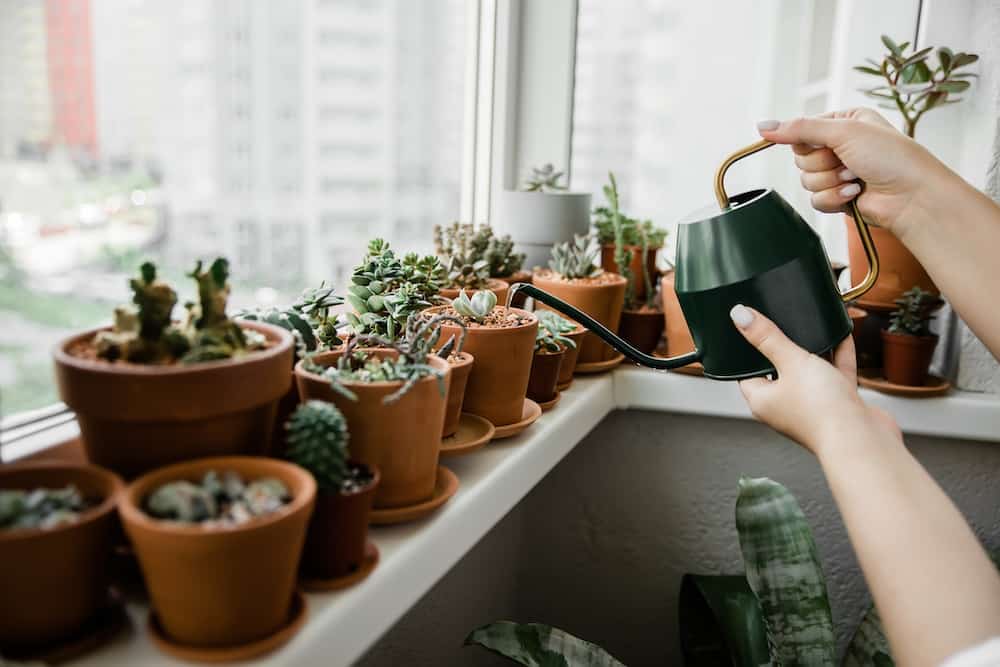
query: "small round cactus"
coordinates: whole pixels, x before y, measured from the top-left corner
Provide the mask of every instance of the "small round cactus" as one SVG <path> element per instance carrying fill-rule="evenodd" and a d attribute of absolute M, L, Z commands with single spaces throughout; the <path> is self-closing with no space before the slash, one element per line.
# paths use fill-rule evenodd
<path fill-rule="evenodd" d="M 286 424 L 287 434 L 287 457 L 293 462 L 308 470 L 314 477 L 319 488 L 326 491 L 341 491 L 350 472 L 347 461 L 349 436 L 346 421 L 340 411 L 331 403 L 313 400 L 299 406 Z"/>

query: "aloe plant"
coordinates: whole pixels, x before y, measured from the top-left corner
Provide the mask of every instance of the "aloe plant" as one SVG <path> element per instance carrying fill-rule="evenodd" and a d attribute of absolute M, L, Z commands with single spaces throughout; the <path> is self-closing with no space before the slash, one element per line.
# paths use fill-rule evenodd
<path fill-rule="evenodd" d="M 520 624 L 509 621 L 498 621 L 473 630 L 466 638 L 465 645 L 478 645 L 513 661 L 529 667 L 625 667 L 622 663 L 600 647 L 555 628 L 540 624 Z"/>

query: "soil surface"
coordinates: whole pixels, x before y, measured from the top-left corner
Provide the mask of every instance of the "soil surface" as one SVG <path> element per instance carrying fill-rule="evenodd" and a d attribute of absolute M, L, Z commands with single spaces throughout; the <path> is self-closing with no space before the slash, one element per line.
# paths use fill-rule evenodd
<path fill-rule="evenodd" d="M 632 313 L 645 314 L 663 314 L 662 306 L 658 304 L 654 306 L 643 304 L 640 308 L 634 309 L 626 309 L 626 312 Z"/>
<path fill-rule="evenodd" d="M 170 366 L 179 365 L 179 359 L 169 359 L 146 363 L 136 363 L 121 359 L 110 361 L 104 358 L 98 356 L 96 347 L 92 339 L 90 340 L 77 340 L 67 347 L 66 351 L 70 356 L 90 361 L 98 361 L 112 365 L 125 366 Z M 274 345 L 274 341 L 266 339 L 264 347 L 247 350 L 246 353 L 249 354 L 269 349 Z"/>
<path fill-rule="evenodd" d="M 544 279 L 555 280 L 570 284 L 596 285 L 615 284 L 621 282 L 622 278 L 619 274 L 605 271 L 598 275 L 593 277 L 581 278 L 567 278 L 556 272 L 551 270 L 543 270 L 537 274 Z"/>
<path fill-rule="evenodd" d="M 513 308 L 509 309 L 499 305 L 494 307 L 482 323 L 475 321 L 460 314 L 451 307 L 444 308 L 439 314 L 453 316 L 462 320 L 468 329 L 484 328 L 498 329 L 507 328 L 514 328 L 530 324 L 536 320 L 535 316 Z"/>

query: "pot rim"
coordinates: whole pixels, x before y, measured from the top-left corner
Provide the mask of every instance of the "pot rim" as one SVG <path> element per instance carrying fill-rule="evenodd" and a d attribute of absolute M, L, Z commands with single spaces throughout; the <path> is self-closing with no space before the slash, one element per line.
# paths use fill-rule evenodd
<path fill-rule="evenodd" d="M 631 309 L 623 308 L 622 313 L 641 318 L 647 317 L 651 318 L 662 319 L 664 312 L 661 305 L 660 310 L 651 310 Z"/>
<path fill-rule="evenodd" d="M 551 191 L 530 191 L 518 189 L 505 189 L 501 192 L 505 194 L 512 194 L 524 196 L 554 196 L 563 197 L 572 196 L 576 197 L 591 196 L 591 192 L 580 192 L 567 190 Z"/>
<path fill-rule="evenodd" d="M 487 286 L 483 289 L 491 291 L 505 288 L 509 288 L 510 284 L 504 278 L 499 278 L 489 277 L 487 280 Z M 445 286 L 439 290 L 443 292 L 446 291 L 460 293 L 463 288 L 469 293 L 470 288 L 450 286 Z M 471 290 L 473 292 L 480 290 Z"/>
<path fill-rule="evenodd" d="M 467 329 L 467 336 L 482 334 L 498 335 L 504 332 L 508 332 L 521 331 L 526 328 L 536 326 L 538 322 L 537 316 L 532 312 L 519 308 L 511 307 L 508 309 L 531 317 L 531 321 L 514 327 L 476 327 Z M 435 313 L 451 306 L 445 305 L 440 305 L 424 309 L 420 314 Z M 441 322 L 442 329 L 452 329 L 459 330 L 458 326 L 448 322 Z M 499 305 L 495 307 L 503 307 Z"/>
<path fill-rule="evenodd" d="M 906 333 L 893 332 L 883 329 L 880 333 L 883 341 L 907 344 L 912 345 L 922 342 L 937 341 L 940 337 L 936 334 L 931 334 L 924 336 L 918 336 Z"/>
<path fill-rule="evenodd" d="M 561 275 L 551 269 L 542 269 L 533 273 L 533 282 L 539 280 L 547 280 L 554 283 L 565 284 L 587 288 L 602 288 L 616 286 L 628 282 L 625 278 L 617 273 L 604 270 L 604 275 L 610 276 L 615 279 L 609 282 L 594 283 L 582 282 L 587 279 L 577 279 L 563 280 Z M 551 276 L 559 276 L 555 279 Z"/>
<path fill-rule="evenodd" d="M 647 245 L 646 248 L 647 252 L 659 250 L 663 248 L 663 245 L 655 245 L 657 246 Z M 624 244 L 624 248 L 633 249 L 640 249 L 643 247 L 638 244 Z M 612 242 L 610 243 L 604 243 L 600 244 L 602 249 L 607 248 L 614 248 L 616 243 Z"/>
<path fill-rule="evenodd" d="M 352 497 L 366 493 L 376 488 L 381 480 L 381 473 L 378 467 L 374 464 L 366 463 L 353 459 L 348 459 L 348 465 L 363 466 L 372 474 L 372 479 L 363 487 L 348 493 L 338 490 L 334 492 L 328 490 L 322 489 L 317 485 L 316 493 L 318 498 L 323 497 L 329 497 L 335 495 L 338 497 Z"/>
<path fill-rule="evenodd" d="M 182 537 L 212 537 L 243 533 L 266 527 L 286 519 L 307 507 L 315 498 L 317 491 L 316 483 L 311 473 L 293 463 L 261 456 L 225 456 L 194 459 L 157 468 L 140 476 L 127 485 L 120 497 L 119 510 L 123 523 L 130 523 L 150 531 Z M 188 478 L 185 473 L 194 470 L 200 470 L 234 468 L 247 461 L 287 473 L 282 477 L 299 480 L 302 488 L 291 500 L 280 509 L 266 515 L 252 519 L 240 525 L 206 528 L 198 524 L 186 524 L 150 517 L 141 507 L 141 501 L 155 485 Z"/>
<path fill-rule="evenodd" d="M 113 375 L 126 375 L 135 377 L 166 376 L 199 373 L 206 373 L 231 366 L 252 362 L 264 362 L 283 354 L 292 347 L 294 340 L 291 333 L 280 327 L 260 322 L 239 321 L 239 326 L 258 331 L 272 340 L 276 340 L 276 344 L 262 350 L 254 350 L 235 358 L 201 362 L 189 365 L 175 364 L 165 365 L 125 363 L 120 364 L 101 360 L 82 359 L 67 352 L 69 345 L 81 339 L 93 338 L 99 332 L 110 330 L 111 326 L 104 326 L 76 333 L 64 338 L 57 343 L 52 352 L 55 362 L 78 370 Z"/>
<path fill-rule="evenodd" d="M 543 348 L 534 350 L 534 356 L 556 356 L 566 354 L 568 347 L 562 345 L 560 350 L 556 352 L 549 351 Z"/>
<path fill-rule="evenodd" d="M 341 382 L 344 386 L 353 387 L 365 387 L 391 389 L 397 389 L 403 385 L 404 381 L 399 380 L 393 381 L 387 381 L 365 382 L 350 380 Z M 293 370 L 296 376 L 312 380 L 327 383 L 326 378 L 313 372 L 304 369 L 305 358 L 296 363 Z M 343 354 L 343 350 L 330 350 L 312 355 L 311 359 L 318 364 L 332 357 L 333 362 Z M 448 372 L 453 367 L 447 361 L 429 353 L 426 361 L 438 370 Z M 398 353 L 390 348 L 379 348 L 365 347 L 355 349 L 355 351 L 368 352 L 389 352 Z M 436 377 L 431 374 L 419 380 L 416 384 L 432 381 L 437 381 Z"/>
<path fill-rule="evenodd" d="M 22 471 L 45 470 L 79 471 L 110 483 L 112 490 L 100 503 L 81 512 L 76 521 L 49 528 L 0 529 L 0 544 L 16 542 L 54 534 L 62 531 L 80 528 L 105 517 L 116 509 L 125 489 L 125 484 L 120 476 L 102 467 L 88 463 L 83 464 L 51 461 L 23 461 L 0 465 L 0 479 L 8 473 L 14 473 Z"/>
<path fill-rule="evenodd" d="M 447 360 L 445 360 L 453 370 L 457 368 L 462 368 L 473 363 L 475 359 L 472 354 L 463 350 L 462 352 L 456 353 L 460 360 L 456 363 L 452 363 Z"/>

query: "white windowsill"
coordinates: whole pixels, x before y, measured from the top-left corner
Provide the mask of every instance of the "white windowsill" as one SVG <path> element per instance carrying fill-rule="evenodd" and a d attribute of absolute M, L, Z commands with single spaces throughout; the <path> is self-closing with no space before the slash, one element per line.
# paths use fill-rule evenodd
<path fill-rule="evenodd" d="M 442 461 L 456 473 L 462 483 L 455 497 L 430 518 L 401 526 L 372 528 L 371 535 L 382 555 L 379 565 L 367 579 L 349 590 L 337 593 L 309 595 L 309 621 L 285 647 L 255 663 L 263 665 L 311 664 L 348 665 L 357 660 L 509 511 L 612 410 L 630 408 L 734 418 L 751 418 L 736 385 L 669 373 L 658 373 L 636 368 L 622 368 L 611 374 L 593 378 L 579 377 L 557 407 L 520 436 L 496 442 L 471 455 Z M 863 390 L 866 399 L 893 412 L 905 433 L 996 441 L 1000 432 L 1000 398 L 959 392 L 935 399 L 904 400 Z M 145 635 L 145 605 L 129 605 L 134 631 L 74 665 L 120 665 L 181 664 L 157 652 Z M 35 449 L 40 443 L 16 442 L 21 453 Z"/>

